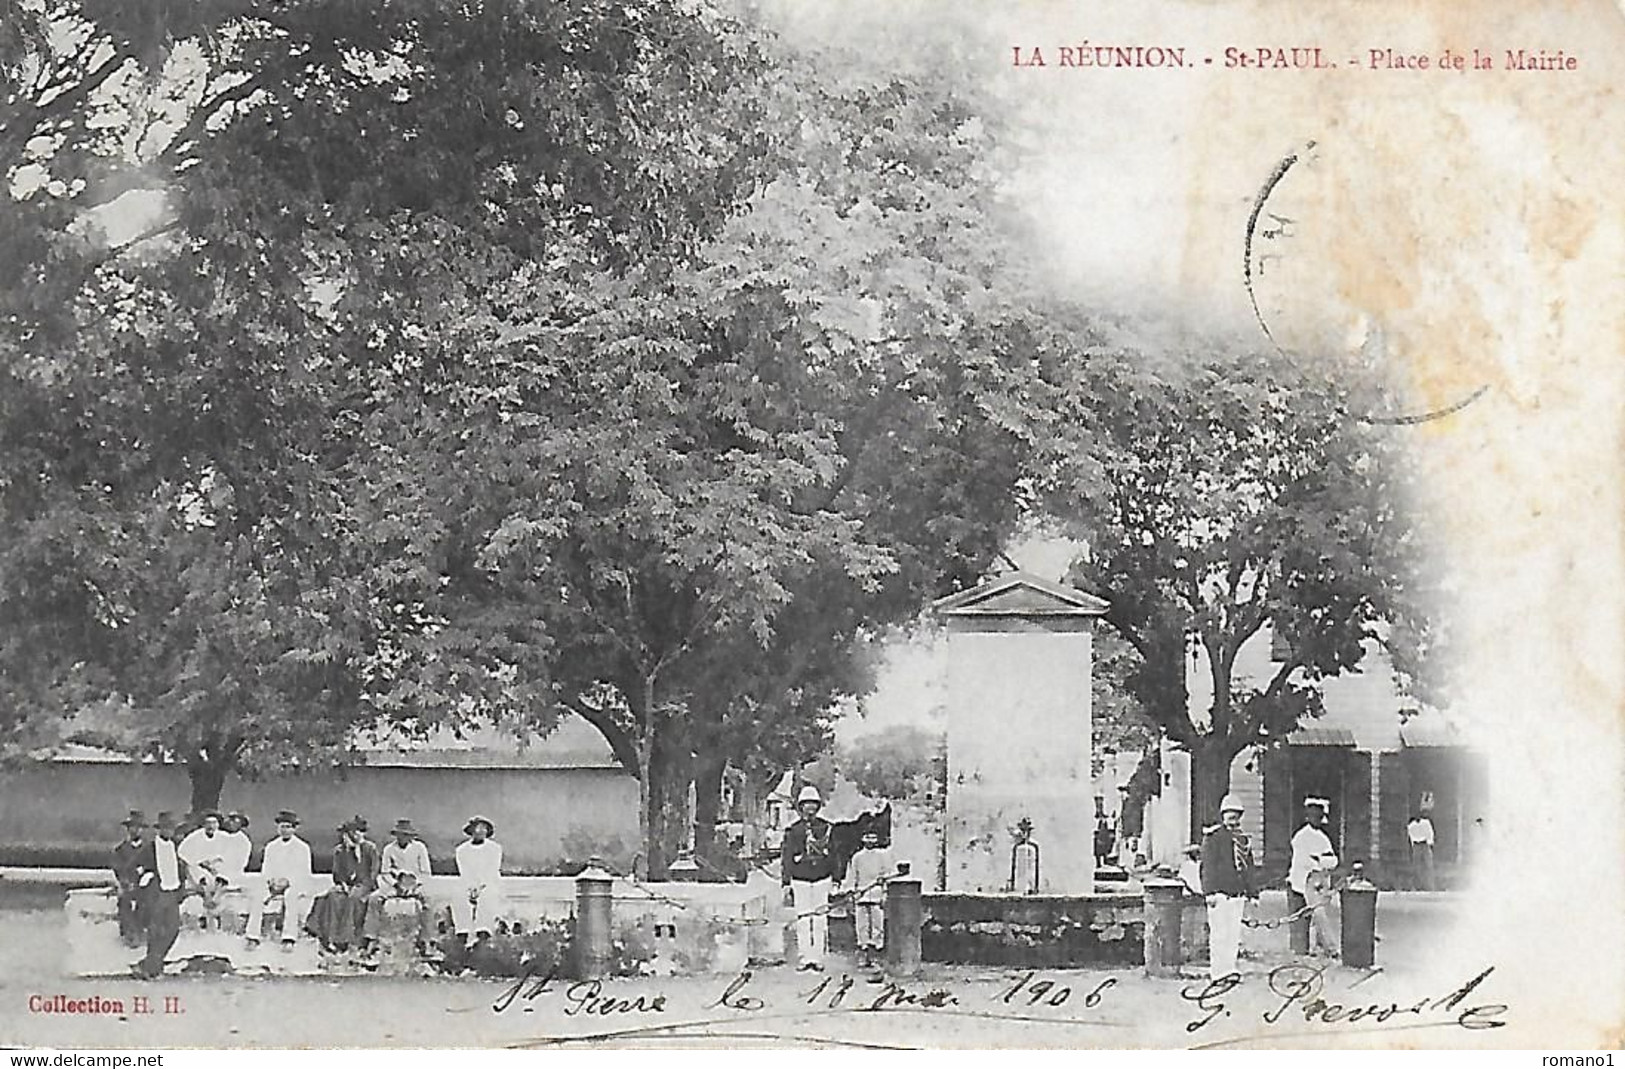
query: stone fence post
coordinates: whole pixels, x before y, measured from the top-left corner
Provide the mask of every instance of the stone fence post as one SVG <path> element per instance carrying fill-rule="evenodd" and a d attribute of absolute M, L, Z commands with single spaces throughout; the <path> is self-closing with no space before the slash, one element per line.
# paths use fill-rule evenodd
<path fill-rule="evenodd" d="M 915 878 L 897 878 L 887 882 L 884 909 L 884 922 L 885 958 L 888 971 L 898 975 L 911 976 L 918 974 L 921 963 L 921 930 L 923 922 L 922 882 Z"/>
<path fill-rule="evenodd" d="M 576 878 L 576 919 L 572 951 L 576 977 L 583 980 L 604 978 L 609 975 L 613 964 L 613 874 L 603 869 L 600 860 L 594 856 Z"/>
<path fill-rule="evenodd" d="M 1184 885 L 1177 881 L 1152 878 L 1144 881 L 1144 963 L 1146 975 L 1154 977 L 1177 976 L 1184 957 L 1181 937 L 1184 906 Z"/>

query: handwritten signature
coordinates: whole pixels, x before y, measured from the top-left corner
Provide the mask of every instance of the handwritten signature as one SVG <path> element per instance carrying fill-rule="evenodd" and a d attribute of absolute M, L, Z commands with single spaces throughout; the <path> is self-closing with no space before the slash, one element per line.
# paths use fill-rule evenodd
<path fill-rule="evenodd" d="M 1325 965 L 1290 964 L 1277 967 L 1267 975 L 1268 992 L 1281 1001 L 1261 1014 L 1265 1024 L 1276 1025 L 1291 1011 L 1301 1012 L 1304 1023 L 1333 1025 L 1368 1021 L 1385 1022 L 1396 1017 L 1426 1017 L 1437 1014 L 1454 1015 L 1453 1024 L 1464 1029 L 1477 1030 L 1504 1027 L 1508 1005 L 1493 1003 L 1462 1006 L 1469 996 L 1495 971 L 1492 965 L 1450 993 L 1437 996 L 1427 996 L 1410 1003 L 1375 1001 L 1363 1004 L 1333 1001 L 1325 995 Z M 1216 1019 L 1232 1015 L 1226 997 L 1244 982 L 1234 974 L 1181 990 L 1181 998 L 1192 1003 L 1205 1015 L 1186 1024 L 1186 1031 L 1194 1033 Z"/>

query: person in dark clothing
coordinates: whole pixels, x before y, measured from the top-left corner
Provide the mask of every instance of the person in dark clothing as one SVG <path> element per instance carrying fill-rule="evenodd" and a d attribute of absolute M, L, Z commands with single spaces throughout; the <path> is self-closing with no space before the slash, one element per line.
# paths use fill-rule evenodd
<path fill-rule="evenodd" d="M 822 971 L 827 937 L 827 916 L 830 890 L 835 870 L 831 823 L 819 815 L 822 805 L 821 794 L 809 784 L 801 790 L 795 805 L 801 817 L 786 830 L 781 849 L 781 881 L 786 893 L 786 904 L 796 909 L 795 928 L 799 970 Z"/>
<path fill-rule="evenodd" d="M 1200 863 L 1200 881 L 1207 900 L 1210 935 L 1210 977 L 1216 980 L 1236 973 L 1243 914 L 1246 902 L 1257 897 L 1254 862 L 1247 835 L 1240 829 L 1244 808 L 1234 795 L 1226 795 L 1220 805 L 1221 823 L 1204 829 Z"/>
<path fill-rule="evenodd" d="M 1093 839 L 1093 845 L 1097 869 L 1109 864 L 1116 845 L 1116 835 L 1108 820 L 1104 818 L 1099 818 L 1095 829 Z"/>
<path fill-rule="evenodd" d="M 162 975 L 165 957 L 176 941 L 180 930 L 180 906 L 184 893 L 184 862 L 179 858 L 175 838 L 176 821 L 170 812 L 159 812 L 155 822 L 157 835 L 145 845 L 139 857 L 138 883 L 143 893 L 142 913 L 146 923 L 147 949 L 146 956 L 131 969 L 139 977 L 150 979 Z"/>
<path fill-rule="evenodd" d="M 332 867 L 332 889 L 316 899 L 306 922 L 306 930 L 320 941 L 325 949 L 341 952 L 361 943 L 368 898 L 376 891 L 381 867 L 380 853 L 376 845 L 365 838 L 367 823 L 363 817 L 357 816 L 339 827 L 340 841 L 334 851 Z"/>
<path fill-rule="evenodd" d="M 127 837 L 113 848 L 113 871 L 117 885 L 117 914 L 120 938 L 128 947 L 140 946 L 144 929 L 144 920 L 141 909 L 143 897 L 139 882 L 141 872 L 140 859 L 145 848 L 149 825 L 145 816 L 140 810 L 132 810 L 122 823 Z"/>

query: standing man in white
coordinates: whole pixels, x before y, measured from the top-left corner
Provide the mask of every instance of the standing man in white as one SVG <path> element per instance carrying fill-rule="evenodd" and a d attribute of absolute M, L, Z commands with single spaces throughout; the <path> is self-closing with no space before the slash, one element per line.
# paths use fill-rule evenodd
<path fill-rule="evenodd" d="M 781 881 L 785 890 L 786 904 L 794 909 L 798 970 L 822 971 L 827 940 L 828 904 L 835 865 L 832 850 L 832 825 L 818 814 L 822 807 L 822 798 L 816 787 L 807 784 L 798 794 L 796 808 L 800 816 L 785 832 L 781 850 Z"/>
<path fill-rule="evenodd" d="M 847 877 L 852 895 L 859 968 L 867 969 L 881 965 L 885 942 L 884 929 L 884 907 L 887 881 L 897 875 L 897 867 L 891 849 L 881 847 L 879 833 L 869 829 L 863 835 L 861 848 L 849 862 Z"/>
<path fill-rule="evenodd" d="M 1330 914 L 1331 872 L 1337 867 L 1338 859 L 1325 829 L 1330 805 L 1326 798 L 1308 797 L 1304 800 L 1305 822 L 1291 839 L 1291 857 L 1288 875 L 1288 913 L 1309 908 L 1310 952 L 1336 956 L 1337 941 L 1332 928 Z"/>
<path fill-rule="evenodd" d="M 1426 809 L 1414 812 L 1407 825 L 1407 835 L 1410 843 L 1413 866 L 1420 890 L 1427 891 L 1436 891 L 1435 857 L 1435 830 Z"/>
<path fill-rule="evenodd" d="M 488 818 L 476 815 L 465 826 L 464 833 L 470 837 L 455 849 L 456 864 L 464 892 L 454 896 L 452 901 L 454 929 L 468 943 L 490 936 L 503 907 L 501 880 L 502 846 L 493 839 L 494 825 Z"/>

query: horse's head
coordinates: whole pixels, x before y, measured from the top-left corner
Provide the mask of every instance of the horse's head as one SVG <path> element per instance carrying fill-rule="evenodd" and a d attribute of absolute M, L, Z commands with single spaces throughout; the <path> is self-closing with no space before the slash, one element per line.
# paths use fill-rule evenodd
<path fill-rule="evenodd" d="M 890 847 L 892 832 L 891 805 L 888 801 L 878 810 L 865 811 L 850 820 L 832 823 L 832 853 L 836 866 L 837 879 L 844 878 L 845 871 L 852 858 L 863 846 L 864 836 L 872 832 L 877 835 L 880 847 Z"/>

